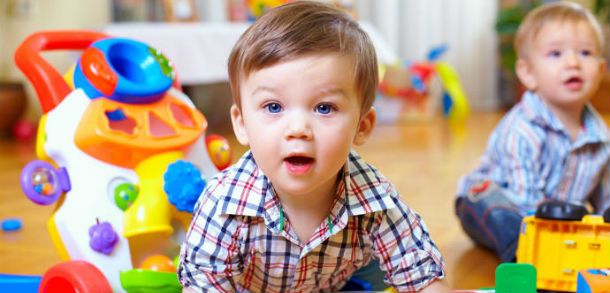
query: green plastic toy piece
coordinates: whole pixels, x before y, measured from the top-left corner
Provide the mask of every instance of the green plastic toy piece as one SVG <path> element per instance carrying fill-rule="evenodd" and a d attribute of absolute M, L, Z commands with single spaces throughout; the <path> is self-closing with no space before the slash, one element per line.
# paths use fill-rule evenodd
<path fill-rule="evenodd" d="M 124 211 L 128 209 L 138 197 L 138 187 L 130 183 L 122 183 L 115 188 L 114 193 L 114 199 L 116 204 L 120 209 Z"/>
<path fill-rule="evenodd" d="M 502 263 L 496 269 L 495 277 L 496 279 L 496 293 L 536 293 L 536 283 L 537 275 L 535 267 L 530 264 Z"/>
<path fill-rule="evenodd" d="M 132 269 L 134 270 L 120 272 L 121 285 L 126 292 L 131 293 L 178 293 L 182 291 L 182 287 L 178 280 L 176 273 L 170 272 L 162 272 L 139 269 Z"/>

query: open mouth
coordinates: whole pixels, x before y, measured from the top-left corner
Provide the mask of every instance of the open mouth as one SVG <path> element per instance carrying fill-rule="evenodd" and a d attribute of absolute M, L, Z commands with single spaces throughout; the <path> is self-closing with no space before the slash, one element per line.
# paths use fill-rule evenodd
<path fill-rule="evenodd" d="M 296 174 L 302 174 L 308 172 L 311 167 L 315 161 L 313 158 L 304 156 L 297 155 L 295 156 L 290 156 L 285 158 L 284 161 L 287 167 L 289 172 Z"/>
<path fill-rule="evenodd" d="M 580 77 L 572 77 L 570 78 L 564 82 L 564 84 L 567 88 L 572 90 L 576 90 L 580 89 L 583 85 L 584 82 L 583 81 Z"/>

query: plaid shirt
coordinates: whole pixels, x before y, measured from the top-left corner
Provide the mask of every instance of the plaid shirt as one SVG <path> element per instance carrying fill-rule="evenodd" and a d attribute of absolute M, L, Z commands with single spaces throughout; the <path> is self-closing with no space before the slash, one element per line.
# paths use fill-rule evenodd
<path fill-rule="evenodd" d="M 444 262 L 420 216 L 400 201 L 398 191 L 375 169 L 366 163 L 355 153 L 350 154 L 337 190 L 337 197 L 328 221 L 324 220 L 307 243 L 300 243 L 288 220 L 280 231 L 280 203 L 271 183 L 257 166 L 251 153 L 247 152 L 235 165 L 214 177 L 208 184 L 195 209 L 194 217 L 181 250 L 181 265 L 178 271 L 179 278 L 185 288 L 205 292 L 289 292 L 335 291 L 341 288 L 354 272 L 365 265 L 374 258 L 379 259 L 386 283 L 403 291 L 415 291 L 423 288 L 433 281 L 444 277 Z"/>
<path fill-rule="evenodd" d="M 573 141 L 561 122 L 550 110 L 538 96 L 531 92 L 526 92 L 521 102 L 506 115 L 491 134 L 486 151 L 478 168 L 462 178 L 458 188 L 458 196 L 464 196 L 469 193 L 470 189 L 485 180 L 490 180 L 509 190 L 510 199 L 525 213 L 534 209 L 542 201 L 548 198 L 580 202 L 590 201 L 596 208 L 596 212 L 603 212 L 610 204 L 610 143 L 608 130 L 604 122 L 590 105 L 585 106 L 582 116 L 583 125 L 581 133 Z"/>

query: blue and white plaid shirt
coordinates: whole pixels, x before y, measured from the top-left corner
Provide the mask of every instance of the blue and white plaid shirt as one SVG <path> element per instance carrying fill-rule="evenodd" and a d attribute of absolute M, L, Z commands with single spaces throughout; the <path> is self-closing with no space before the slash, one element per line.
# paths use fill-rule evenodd
<path fill-rule="evenodd" d="M 475 186 L 488 179 L 509 190 L 510 199 L 525 213 L 532 210 L 542 201 L 549 198 L 579 202 L 590 201 L 599 213 L 606 209 L 610 203 L 610 174 L 609 170 L 610 148 L 608 128 L 590 104 L 586 106 L 582 115 L 583 126 L 581 133 L 573 141 L 560 121 L 536 94 L 526 91 L 521 102 L 511 109 L 496 127 L 490 137 L 486 150 L 479 167 L 461 179 L 458 189 L 458 196 L 465 196 Z"/>
<path fill-rule="evenodd" d="M 208 184 L 197 204 L 193 219 L 181 252 L 181 266 L 178 272 L 180 281 L 187 289 L 205 292 L 299 292 L 338 291 L 355 271 L 364 266 L 374 258 L 379 260 L 388 285 L 395 286 L 400 292 L 421 290 L 434 280 L 444 278 L 444 262 L 437 248 L 431 239 L 422 219 L 399 199 L 399 194 L 387 179 L 355 153 L 350 154 L 337 190 L 337 199 L 333 207 L 328 221 L 322 222 L 307 243 L 300 243 L 288 219 L 280 231 L 280 203 L 271 183 L 257 166 L 251 153 L 247 152 L 235 165 L 214 177 Z"/>

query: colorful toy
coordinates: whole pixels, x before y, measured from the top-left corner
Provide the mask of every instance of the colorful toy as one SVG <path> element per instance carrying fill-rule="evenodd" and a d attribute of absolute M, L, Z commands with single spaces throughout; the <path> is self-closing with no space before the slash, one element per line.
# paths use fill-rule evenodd
<path fill-rule="evenodd" d="M 537 288 L 555 291 L 576 291 L 577 285 L 578 272 L 587 269 L 598 269 L 610 267 L 610 226 L 600 215 L 586 215 L 586 210 L 583 205 L 550 201 L 542 204 L 538 207 L 535 216 L 528 216 L 523 219 L 522 223 L 517 252 L 517 263 L 532 263 L 538 271 Z"/>
<path fill-rule="evenodd" d="M 0 274 L 0 292 L 37 292 L 41 281 L 42 277 L 38 276 L 12 275 L 4 274 Z"/>
<path fill-rule="evenodd" d="M 495 277 L 496 281 L 495 288 L 495 293 L 536 293 L 536 268 L 529 264 L 502 263 L 496 268 Z"/>
<path fill-rule="evenodd" d="M 432 48 L 429 52 L 426 61 L 418 62 L 405 62 L 401 64 L 381 67 L 380 73 L 382 77 L 378 88 L 379 96 L 378 101 L 382 99 L 398 99 L 402 100 L 400 108 L 408 115 L 415 117 L 431 116 L 435 105 L 429 97 L 436 96 L 433 77 L 438 76 L 443 90 L 443 113 L 451 121 L 461 121 L 468 116 L 469 106 L 458 76 L 454 68 L 446 62 L 437 61 L 447 50 L 448 46 L 443 45 Z M 388 106 L 396 109 L 395 103 Z"/>
<path fill-rule="evenodd" d="M 254 21 L 260 17 L 265 12 L 270 9 L 281 5 L 289 2 L 292 0 L 246 0 L 248 11 L 247 19 L 250 21 Z"/>
<path fill-rule="evenodd" d="M 576 293 L 610 293 L 610 270 L 606 269 L 589 269 L 579 271 L 577 281 L 577 286 Z"/>
<path fill-rule="evenodd" d="M 17 121 L 13 126 L 12 130 L 12 134 L 14 138 L 20 141 L 30 141 L 35 137 L 36 131 L 36 125 L 28 120 L 22 120 L 24 119 Z"/>
<path fill-rule="evenodd" d="M 268 10 L 275 7 L 291 2 L 295 0 L 233 0 L 229 2 L 229 9 L 232 20 L 238 20 L 236 21 L 244 20 L 242 16 L 244 13 L 241 11 L 243 6 L 247 7 L 246 12 L 245 20 L 254 21 L 263 15 Z M 330 3 L 343 10 L 356 18 L 353 0 L 323 0 L 322 2 Z M 245 3 L 241 2 L 245 1 Z"/>
<path fill-rule="evenodd" d="M 153 271 L 160 271 L 169 272 L 173 273 L 176 272 L 176 267 L 171 259 L 164 255 L 152 255 L 144 260 L 140 267 L 141 269 Z"/>
<path fill-rule="evenodd" d="M 61 258 L 68 261 L 44 274 L 40 289 L 56 292 L 130 292 L 176 292 L 181 290 L 175 272 L 171 272 L 166 260 L 172 260 L 178 253 L 181 238 L 188 227 L 194 203 L 205 185 L 205 181 L 230 162 L 230 151 L 226 143 L 219 147 L 222 160 L 212 159 L 208 152 L 205 134 L 207 124 L 205 118 L 181 91 L 172 65 L 164 55 L 143 43 L 88 31 L 52 31 L 33 34 L 20 45 L 15 54 L 15 61 L 36 89 L 43 113 L 38 127 L 36 152 L 40 160 L 29 163 L 22 171 L 21 183 L 24 192 L 33 202 L 43 205 L 56 204 L 56 209 L 48 222 L 48 229 Z M 39 55 L 44 50 L 83 50 L 78 61 L 63 77 Z M 178 177 L 183 174 L 182 180 L 165 180 Z M 135 268 L 140 263 L 147 264 L 142 268 Z"/>
<path fill-rule="evenodd" d="M 448 117 L 450 121 L 463 121 L 469 114 L 470 108 L 458 75 L 453 66 L 446 62 L 439 62 L 435 64 L 435 69 L 444 88 L 443 97 L 443 113 Z"/>
<path fill-rule="evenodd" d="M 227 168 L 231 163 L 231 158 L 232 156 L 229 144 L 226 138 L 219 135 L 212 134 L 206 137 L 206 143 L 208 152 L 213 163 L 221 170 Z"/>
<path fill-rule="evenodd" d="M 11 219 L 6 219 L 2 220 L 1 225 L 2 231 L 8 232 L 17 231 L 21 229 L 22 225 L 22 223 L 20 219 L 14 218 L 9 218 Z"/>

